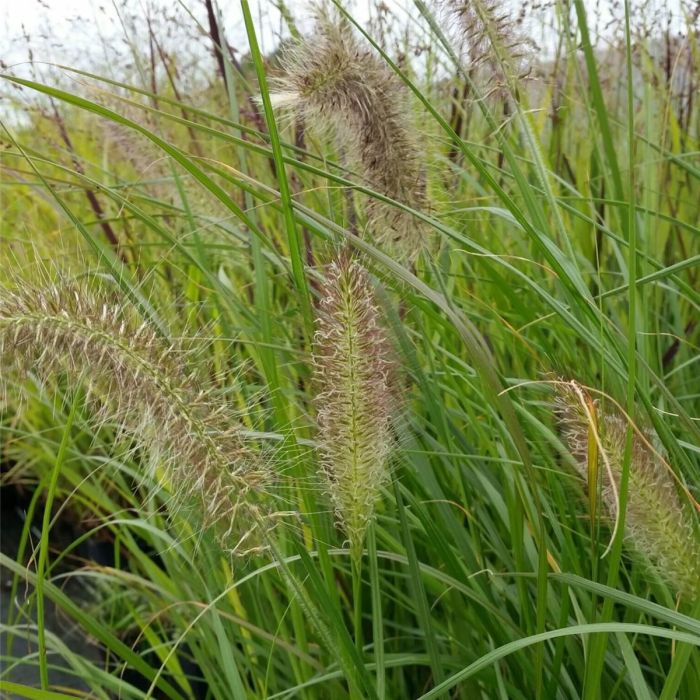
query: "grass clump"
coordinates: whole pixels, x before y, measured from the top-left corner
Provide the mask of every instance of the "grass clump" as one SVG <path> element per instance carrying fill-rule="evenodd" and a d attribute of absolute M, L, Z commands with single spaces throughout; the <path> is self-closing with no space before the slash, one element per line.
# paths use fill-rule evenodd
<path fill-rule="evenodd" d="M 479 698 L 614 700 L 694 698 L 700 685 L 698 598 L 698 496 L 700 173 L 698 14 L 682 0 L 680 13 L 636 0 L 610 8 L 611 25 L 581 2 L 508 7 L 491 2 L 377 3 L 369 15 L 311 11 L 296 3 L 241 3 L 244 22 L 213 0 L 167 5 L 128 0 L 102 9 L 125 39 L 95 41 L 94 24 L 75 21 L 68 53 L 53 68 L 40 36 L 17 36 L 23 55 L 0 67 L 3 131 L 0 147 L 0 484 L 3 496 L 0 574 L 12 601 L 0 632 L 13 638 L 1 655 L 0 693 L 42 697 L 48 692 L 136 700 Z M 528 389 L 552 374 L 579 377 L 603 396 L 626 397 L 625 413 L 569 382 L 555 409 Z M 54 617 L 94 644 L 92 656 L 65 641 Z M 71 272 L 48 282 L 33 272 L 43 266 Z M 19 665 L 38 668 L 37 681 L 14 676 Z M 296 517 L 280 527 L 279 503 Z M 576 496 L 585 477 L 589 508 Z"/>

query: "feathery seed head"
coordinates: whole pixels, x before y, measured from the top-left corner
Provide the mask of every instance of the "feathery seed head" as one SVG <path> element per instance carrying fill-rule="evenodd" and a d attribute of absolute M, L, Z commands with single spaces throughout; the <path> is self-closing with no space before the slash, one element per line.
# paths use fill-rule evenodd
<path fill-rule="evenodd" d="M 30 373 L 47 382 L 62 374 L 73 384 L 83 386 L 96 412 L 96 421 L 110 420 L 146 448 L 155 462 L 163 463 L 169 488 L 178 503 L 194 512 L 204 528 L 211 528 L 224 549 L 238 554 L 258 547 L 260 523 L 267 517 L 259 493 L 269 480 L 269 472 L 244 444 L 233 413 L 223 399 L 202 389 L 195 375 L 187 372 L 188 355 L 178 347 L 166 345 L 149 323 L 144 323 L 132 309 L 83 284 L 64 281 L 45 287 L 34 287 L 26 282 L 12 290 L 0 287 L 0 381 L 6 383 L 10 376 L 20 377 Z"/>
<path fill-rule="evenodd" d="M 338 520 L 346 534 L 354 557 L 359 559 L 366 530 L 373 516 L 380 488 L 389 478 L 388 459 L 392 444 L 391 425 L 393 402 L 389 382 L 391 364 L 389 342 L 381 326 L 368 274 L 356 261 L 342 258 L 329 266 L 319 308 L 314 353 L 314 374 L 319 393 L 317 397 L 319 434 L 322 453 L 322 467 Z"/>
<path fill-rule="evenodd" d="M 482 66 L 489 75 L 489 80 L 507 84 L 509 79 L 522 78 L 522 64 L 534 46 L 534 42 L 525 36 L 518 26 L 519 21 L 496 0 L 442 0 L 440 3 L 455 20 L 460 29 L 459 39 L 468 58 L 470 72 Z"/>
<path fill-rule="evenodd" d="M 275 81 L 275 91 L 271 96 L 273 105 L 290 110 L 313 129 L 332 132 L 338 149 L 360 173 L 366 185 L 387 197 L 419 210 L 427 207 L 426 189 L 420 151 L 410 119 L 410 108 L 405 87 L 388 66 L 359 41 L 348 22 L 319 12 L 314 32 L 310 36 L 296 41 L 283 52 L 281 63 L 285 74 Z M 366 208 L 368 222 L 375 239 L 398 257 L 411 258 L 416 256 L 425 242 L 425 227 L 408 212 L 372 198 Z"/>
<path fill-rule="evenodd" d="M 693 600 L 700 596 L 700 543 L 692 511 L 681 499 L 667 467 L 662 449 L 655 433 L 649 429 L 635 430 L 633 435 L 625 525 L 626 535 L 634 546 L 662 576 L 688 599 Z M 582 476 L 587 479 L 589 453 L 588 444 L 591 434 L 597 435 L 599 460 L 599 473 L 602 480 L 602 499 L 609 516 L 614 517 L 618 509 L 618 496 L 623 466 L 628 420 L 615 413 L 601 412 L 598 403 L 591 400 L 584 388 L 574 381 L 559 386 L 555 406 L 565 440 Z M 593 431 L 591 431 L 591 410 L 595 412 Z"/>

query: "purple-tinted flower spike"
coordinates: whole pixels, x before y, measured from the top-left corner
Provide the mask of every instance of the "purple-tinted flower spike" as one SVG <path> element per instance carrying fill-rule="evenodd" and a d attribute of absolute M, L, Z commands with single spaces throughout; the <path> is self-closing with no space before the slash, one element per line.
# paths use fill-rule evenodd
<path fill-rule="evenodd" d="M 281 59 L 284 75 L 277 80 L 271 98 L 274 106 L 292 111 L 314 130 L 331 131 L 340 152 L 361 175 L 365 185 L 390 199 L 418 210 L 426 208 L 426 190 L 421 151 L 409 116 L 411 112 L 406 88 L 393 71 L 365 45 L 360 42 L 348 22 L 319 13 L 314 31 L 310 36 L 296 41 L 284 51 Z M 409 259 L 415 257 L 425 243 L 425 227 L 415 217 L 394 205 L 372 198 L 367 203 L 366 212 L 370 230 L 375 239 L 397 257 Z"/>
<path fill-rule="evenodd" d="M 381 325 L 368 274 L 358 262 L 344 258 L 330 265 L 322 292 L 315 337 L 314 362 L 315 381 L 318 388 L 318 419 L 323 471 L 339 523 L 346 534 L 354 557 L 359 559 L 366 530 L 373 517 L 381 486 L 389 479 L 388 457 L 392 446 L 391 426 L 393 399 L 389 384 L 391 369 L 389 342 Z"/>
<path fill-rule="evenodd" d="M 691 601 L 700 597 L 700 544 L 692 510 L 681 499 L 673 479 L 665 463 L 662 449 L 655 433 L 648 429 L 634 431 L 632 444 L 625 523 L 625 534 L 629 542 L 658 572 L 668 583 Z M 598 454 L 598 477 L 602 482 L 602 500 L 609 517 L 615 517 L 618 509 L 618 498 L 624 458 L 628 421 L 622 415 L 601 411 L 597 402 L 592 400 L 583 387 L 575 382 L 559 384 L 556 409 L 565 440 L 581 475 L 587 480 L 589 454 Z M 595 449 L 589 450 L 590 439 L 596 439 Z"/>

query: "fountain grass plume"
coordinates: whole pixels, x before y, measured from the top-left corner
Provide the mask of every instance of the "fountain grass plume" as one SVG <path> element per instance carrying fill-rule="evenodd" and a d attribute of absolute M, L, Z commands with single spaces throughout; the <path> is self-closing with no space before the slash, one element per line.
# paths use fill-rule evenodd
<path fill-rule="evenodd" d="M 680 498 L 656 434 L 649 429 L 635 428 L 632 443 L 625 528 L 626 538 L 634 547 L 663 578 L 685 597 L 692 601 L 700 598 L 700 542 L 693 512 Z M 559 386 L 555 406 L 565 439 L 580 474 L 588 480 L 589 440 L 595 439 L 597 444 L 592 453 L 598 454 L 598 471 L 602 484 L 602 501 L 609 516 L 614 518 L 618 510 L 618 497 L 624 458 L 628 420 L 620 414 L 602 411 L 597 401 L 592 401 L 586 391 L 577 382 L 561 382 Z"/>
<path fill-rule="evenodd" d="M 187 370 L 191 359 L 183 348 L 165 342 L 148 322 L 144 322 L 132 307 L 118 302 L 84 282 L 63 281 L 40 287 L 24 281 L 13 289 L 0 286 L 0 367 L 2 383 L 31 374 L 48 383 L 63 375 L 72 388 L 83 387 L 97 425 L 107 420 L 149 453 L 152 468 L 161 467 L 174 503 L 192 513 L 203 530 L 211 530 L 224 550 L 237 555 L 263 548 L 262 529 L 268 529 L 274 516 L 264 500 L 264 489 L 270 481 L 270 472 L 254 452 L 244 444 L 236 417 L 223 397 L 203 388 L 199 377 Z"/>
<path fill-rule="evenodd" d="M 348 21 L 318 11 L 314 31 L 308 36 L 294 41 L 283 50 L 280 62 L 285 74 L 273 81 L 274 91 L 270 98 L 274 106 L 290 110 L 312 129 L 332 132 L 338 150 L 361 175 L 364 184 L 389 198 L 418 210 L 425 209 L 427 202 L 422 155 L 410 117 L 411 109 L 406 88 L 395 73 L 366 46 L 361 44 Z M 365 206 L 369 227 L 374 239 L 398 258 L 414 258 L 426 243 L 425 226 L 411 214 L 391 204 L 371 198 Z"/>
<path fill-rule="evenodd" d="M 495 83 L 499 86 L 514 85 L 514 81 L 524 78 L 523 70 L 527 59 L 535 47 L 534 41 L 526 36 L 519 26 L 523 16 L 513 17 L 512 8 L 508 8 L 496 0 L 441 0 L 439 4 L 459 30 L 459 41 L 467 55 L 470 73 L 481 67 L 488 83 Z"/>
<path fill-rule="evenodd" d="M 368 274 L 359 263 L 344 255 L 328 267 L 319 307 L 314 352 L 314 376 L 317 389 L 319 440 L 322 453 L 321 465 L 339 524 L 347 536 L 353 559 L 359 561 L 367 527 L 373 518 L 381 487 L 389 478 L 388 460 L 392 444 L 391 424 L 394 400 L 390 387 L 391 363 L 389 342 L 382 327 Z"/>

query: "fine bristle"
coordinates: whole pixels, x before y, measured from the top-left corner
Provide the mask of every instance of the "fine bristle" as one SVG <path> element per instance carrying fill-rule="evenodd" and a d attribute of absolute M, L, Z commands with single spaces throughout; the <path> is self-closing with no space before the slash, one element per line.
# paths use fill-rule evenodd
<path fill-rule="evenodd" d="M 483 66 L 489 82 L 507 83 L 509 79 L 522 77 L 524 65 L 534 48 L 534 42 L 519 29 L 519 19 L 513 15 L 511 10 L 494 0 L 477 0 L 473 2 L 466 2 L 458 0 L 443 0 L 440 4 L 459 29 L 458 39 L 465 54 L 468 68 L 473 76 L 476 69 Z"/>
<path fill-rule="evenodd" d="M 391 427 L 393 399 L 389 385 L 390 367 L 388 340 L 379 323 L 379 316 L 367 273 L 356 261 L 340 260 L 330 265 L 322 292 L 315 337 L 314 370 L 318 393 L 317 397 L 319 434 L 322 453 L 322 467 L 339 522 L 348 538 L 353 556 L 359 556 L 367 527 L 372 519 L 381 487 L 389 478 L 388 459 L 392 444 Z"/>
<path fill-rule="evenodd" d="M 667 465 L 657 437 L 652 430 L 635 428 L 633 432 L 625 523 L 625 533 L 628 540 L 671 585 L 689 599 L 694 601 L 700 594 L 700 550 L 691 511 L 681 500 Z M 568 447 L 575 460 L 578 471 L 586 479 L 588 474 L 589 442 L 591 435 L 597 436 L 600 467 L 598 471 L 602 484 L 602 499 L 609 517 L 615 517 L 618 509 L 618 497 L 624 459 L 628 420 L 617 413 L 602 411 L 597 402 L 592 401 L 583 387 L 575 382 L 564 382 L 559 385 L 555 408 Z M 591 418 L 588 411 L 594 411 L 593 430 Z"/>
<path fill-rule="evenodd" d="M 411 120 L 406 88 L 396 75 L 366 46 L 360 42 L 347 22 L 319 13 L 314 31 L 307 37 L 296 41 L 283 52 L 281 64 L 285 74 L 275 81 L 275 91 L 271 96 L 273 105 L 290 110 L 314 130 L 331 132 L 339 151 L 348 161 L 349 165 L 360 172 L 364 184 L 388 198 L 417 210 L 424 210 L 427 205 L 425 178 L 420 150 Z M 391 204 L 372 198 L 367 202 L 366 211 L 371 237 L 398 258 L 414 258 L 425 244 L 425 227 L 411 214 Z"/>
<path fill-rule="evenodd" d="M 0 287 L 0 363 L 3 368 L 3 381 L 31 373 L 46 383 L 64 375 L 73 387 L 81 386 L 87 395 L 95 422 L 110 421 L 121 432 L 127 433 L 151 455 L 151 463 L 163 465 L 168 488 L 178 505 L 196 513 L 199 526 L 212 529 L 223 549 L 237 554 L 261 547 L 260 526 L 267 513 L 260 496 L 270 477 L 268 469 L 243 442 L 235 416 L 224 400 L 215 394 L 202 389 L 197 377 L 187 372 L 188 356 L 182 349 L 164 342 L 157 332 L 130 307 L 110 299 L 103 291 L 90 288 L 87 284 L 64 281 L 40 288 L 25 282 L 13 290 Z"/>

